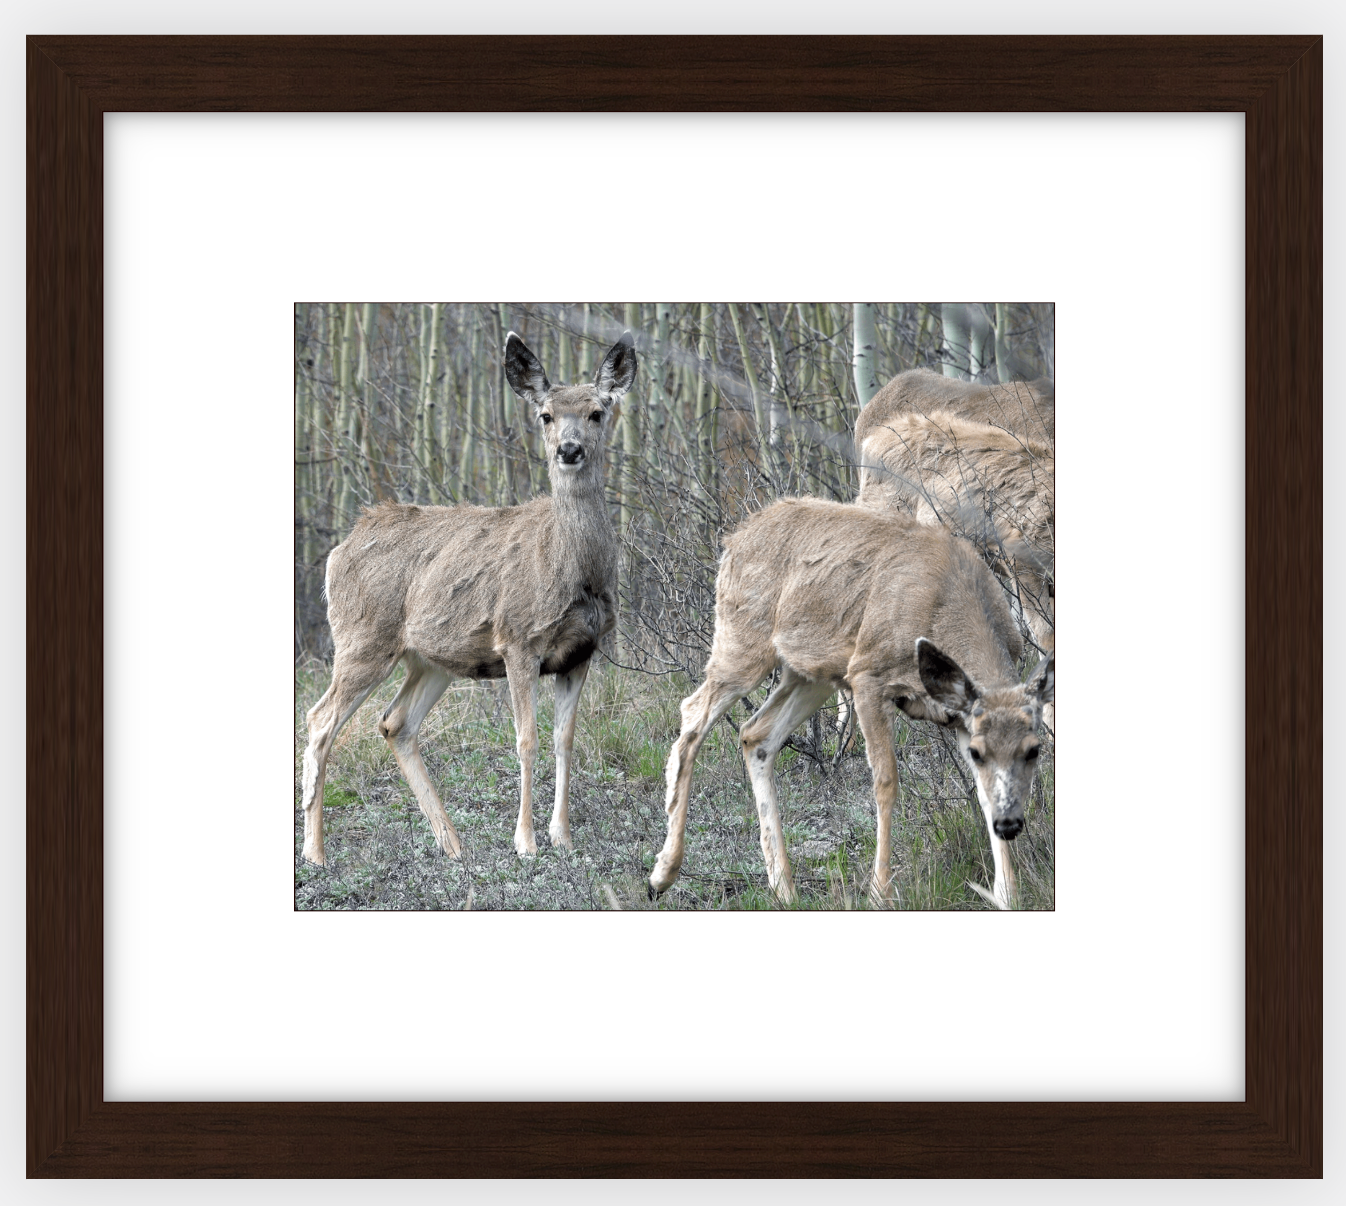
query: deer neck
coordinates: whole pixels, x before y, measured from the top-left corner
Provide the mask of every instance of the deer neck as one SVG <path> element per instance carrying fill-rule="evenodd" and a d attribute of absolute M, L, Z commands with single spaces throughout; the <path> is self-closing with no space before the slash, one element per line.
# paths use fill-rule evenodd
<path fill-rule="evenodd" d="M 615 541 L 606 500 L 603 466 L 601 462 L 587 465 L 577 473 L 564 473 L 553 467 L 551 471 L 553 521 L 558 539 L 571 550 L 570 570 L 581 582 L 605 584 L 615 573 Z"/>
<path fill-rule="evenodd" d="M 602 463 L 591 463 L 585 465 L 577 472 L 563 471 L 553 464 L 549 465 L 549 473 L 552 497 L 559 514 L 573 513 L 586 516 L 597 509 L 606 515 L 605 490 L 605 480 Z"/>

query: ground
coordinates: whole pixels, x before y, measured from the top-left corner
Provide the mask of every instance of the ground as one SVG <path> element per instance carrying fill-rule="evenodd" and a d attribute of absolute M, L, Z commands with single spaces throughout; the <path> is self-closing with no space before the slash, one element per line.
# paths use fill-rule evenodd
<path fill-rule="evenodd" d="M 315 868 L 301 859 L 300 763 L 305 742 L 304 715 L 325 688 L 330 670 L 315 662 L 296 674 L 295 833 L 295 905 L 297 909 L 603 909 L 686 910 L 780 908 L 767 886 L 754 805 L 733 727 L 723 721 L 702 746 L 695 773 L 681 878 L 657 902 L 648 900 L 647 877 L 666 833 L 663 768 L 678 726 L 678 702 L 692 687 L 685 679 L 638 674 L 609 665 L 594 667 L 581 702 L 570 788 L 573 853 L 551 846 L 547 834 L 554 784 L 549 680 L 539 690 L 540 749 L 535 774 L 534 820 L 540 853 L 521 861 L 512 848 L 519 780 L 511 713 L 503 683 L 455 683 L 428 717 L 420 735 L 425 764 L 464 843 L 461 860 L 444 858 L 375 723 L 401 680 L 397 671 L 343 729 L 329 763 L 324 800 L 327 868 Z M 876 830 L 869 774 L 861 746 L 838 758 L 834 704 L 781 755 L 777 765 L 781 810 L 801 908 L 865 908 Z M 994 872 L 984 823 L 948 734 L 928 724 L 900 725 L 896 736 L 903 782 L 894 821 L 894 868 L 901 909 L 987 909 L 967 880 L 990 886 Z M 1013 845 L 1022 908 L 1051 909 L 1054 904 L 1054 765 L 1050 750 L 1042 762 L 1023 834 Z M 730 715 L 738 725 L 750 714 L 742 703 Z"/>

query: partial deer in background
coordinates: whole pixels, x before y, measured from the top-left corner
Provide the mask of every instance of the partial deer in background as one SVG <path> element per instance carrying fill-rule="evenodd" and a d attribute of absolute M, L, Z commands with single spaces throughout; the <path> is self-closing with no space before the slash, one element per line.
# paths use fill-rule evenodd
<path fill-rule="evenodd" d="M 1041 443 L 1054 444 L 1054 385 L 1044 378 L 1030 382 L 980 383 L 942 376 L 927 369 L 912 369 L 899 374 L 887 382 L 861 411 L 855 425 L 855 444 L 858 452 L 873 428 L 904 414 L 927 414 L 937 411 L 996 427 Z"/>
<path fill-rule="evenodd" d="M 1054 650 L 1054 450 L 1051 444 L 941 411 L 893 415 L 881 424 L 870 426 L 860 449 L 860 489 L 857 501 L 862 505 L 906 511 L 923 523 L 941 525 L 973 542 L 1009 589 L 1012 605 L 1021 610 L 1036 643 L 1043 652 Z"/>

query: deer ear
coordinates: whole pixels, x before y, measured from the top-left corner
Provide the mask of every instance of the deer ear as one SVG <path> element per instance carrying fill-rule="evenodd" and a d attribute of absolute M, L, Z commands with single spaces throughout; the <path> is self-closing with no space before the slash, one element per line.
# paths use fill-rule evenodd
<path fill-rule="evenodd" d="M 625 394 L 634 382 L 637 368 L 637 360 L 632 333 L 626 330 L 617 342 L 609 350 L 595 373 L 594 384 L 600 396 L 608 403 L 614 402 Z"/>
<path fill-rule="evenodd" d="M 926 638 L 918 638 L 915 645 L 918 668 L 925 691 L 937 704 L 956 716 L 966 714 L 980 697 L 980 693 L 961 667 Z"/>
<path fill-rule="evenodd" d="M 506 377 L 511 388 L 520 398 L 533 404 L 535 408 L 541 406 L 551 386 L 541 364 L 516 333 L 510 331 L 506 340 L 504 352 L 504 361 Z"/>
<path fill-rule="evenodd" d="M 1054 651 L 1039 663 L 1029 681 L 1029 690 L 1035 692 L 1042 703 L 1054 703 Z"/>

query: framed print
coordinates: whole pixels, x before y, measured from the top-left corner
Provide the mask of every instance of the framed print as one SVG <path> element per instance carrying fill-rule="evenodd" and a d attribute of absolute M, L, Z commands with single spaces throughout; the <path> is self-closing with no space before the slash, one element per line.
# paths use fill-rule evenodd
<path fill-rule="evenodd" d="M 871 1175 L 1321 1175 L 1321 565 L 1321 39 L 608 39 L 618 69 L 577 90 L 575 73 L 593 53 L 592 39 L 304 39 L 46 38 L 29 40 L 29 450 L 28 1147 L 30 1175 Z M 506 1101 L 258 1101 L 240 1090 L 217 1102 L 122 1100 L 106 1091 L 106 986 L 116 975 L 105 951 L 104 697 L 105 513 L 104 343 L 105 115 L 192 112 L 710 112 L 1226 112 L 1244 121 L 1246 699 L 1278 699 L 1284 706 L 1245 717 L 1243 1101 L 1182 1102 L 1155 1085 L 1152 1101 L 980 1101 L 662 1101 Z M 700 1156 L 693 1167 L 683 1154 L 692 1139 Z"/>

